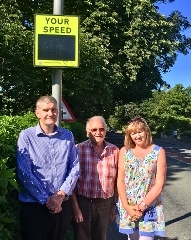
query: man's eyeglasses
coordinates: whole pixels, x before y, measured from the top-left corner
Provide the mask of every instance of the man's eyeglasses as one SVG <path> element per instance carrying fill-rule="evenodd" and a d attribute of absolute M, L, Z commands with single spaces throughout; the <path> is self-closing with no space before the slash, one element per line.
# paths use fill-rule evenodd
<path fill-rule="evenodd" d="M 94 128 L 89 130 L 93 133 L 94 131 L 94 133 L 98 131 L 97 130 L 100 132 L 104 132 L 106 130 L 103 128 Z"/>

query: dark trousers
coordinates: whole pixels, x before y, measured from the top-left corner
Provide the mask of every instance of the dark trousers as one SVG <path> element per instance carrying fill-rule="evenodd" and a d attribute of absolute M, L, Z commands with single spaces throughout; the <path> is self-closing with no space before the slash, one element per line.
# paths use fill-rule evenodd
<path fill-rule="evenodd" d="M 79 223 L 74 222 L 73 220 L 74 239 L 77 240 L 105 240 L 111 212 L 112 206 L 113 198 L 103 199 L 105 200 L 93 202 L 90 201 L 86 198 L 77 196 L 77 200 L 79 205 L 79 207 L 82 212 L 83 217 L 84 221 Z"/>
<path fill-rule="evenodd" d="M 52 214 L 50 213 L 48 208 L 44 205 L 42 205 L 38 203 L 22 203 L 21 211 L 20 215 L 21 231 L 21 236 L 22 240 L 63 240 L 66 233 L 70 225 L 72 216 L 72 208 L 71 201 L 70 199 L 68 200 L 63 202 L 62 205 L 62 210 L 60 213 Z"/>

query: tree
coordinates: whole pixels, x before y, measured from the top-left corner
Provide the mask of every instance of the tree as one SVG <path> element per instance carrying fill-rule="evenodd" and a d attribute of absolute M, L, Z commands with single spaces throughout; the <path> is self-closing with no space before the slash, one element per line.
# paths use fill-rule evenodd
<path fill-rule="evenodd" d="M 66 11 L 70 14 L 82 14 L 82 21 L 81 25 L 86 32 L 91 32 L 92 36 L 98 36 L 103 40 L 103 44 L 110 50 L 111 56 L 109 63 L 109 69 L 116 69 L 112 78 L 114 93 L 114 98 L 118 105 L 125 104 L 131 101 L 139 101 L 150 96 L 153 89 L 159 89 L 164 85 L 169 86 L 161 79 L 161 71 L 166 72 L 174 63 L 177 57 L 176 50 L 180 51 L 185 54 L 189 53 L 186 48 L 190 48 L 190 39 L 181 34 L 181 30 L 191 26 L 188 22 L 179 12 L 175 12 L 167 18 L 159 13 L 157 6 L 153 5 L 156 1 L 138 0 L 134 1 L 121 0 L 123 1 L 107 1 L 103 0 L 97 1 L 78 1 L 77 5 L 70 1 L 66 0 Z M 83 9 L 88 9 L 87 14 L 83 15 Z M 132 81 L 134 79 L 137 81 Z"/>
<path fill-rule="evenodd" d="M 114 110 L 116 106 L 120 106 L 132 102 L 139 102 L 151 96 L 154 89 L 159 90 L 161 87 L 169 85 L 161 79 L 161 72 L 167 71 L 175 63 L 177 50 L 185 55 L 190 47 L 191 40 L 182 34 L 182 30 L 186 29 L 191 26 L 188 21 L 178 12 L 172 13 L 168 18 L 158 13 L 155 3 L 158 1 L 142 0 L 123 0 L 119 1 L 109 0 L 110 1 L 102 0 L 64 0 L 64 14 L 80 15 L 80 65 L 79 69 L 63 69 L 63 94 L 77 119 L 85 121 L 90 115 L 99 114 L 103 115 L 107 118 Z M 37 98 L 42 95 L 47 94 L 51 94 L 51 69 L 45 68 L 34 68 L 32 63 L 33 47 L 34 17 L 34 13 L 52 13 L 52 1 L 36 0 L 8 0 L 0 4 L 0 22 L 2 29 L 0 36 L 0 48 L 2 53 L 1 58 L 2 59 L 0 81 L 2 101 L 0 106 L 5 112 L 14 114 L 28 109 L 33 107 Z"/>
<path fill-rule="evenodd" d="M 119 106 L 115 108 L 115 112 L 109 117 L 109 123 L 113 128 L 118 129 L 122 129 L 127 125 L 128 121 L 136 117 L 143 117 L 144 115 L 144 113 L 140 107 L 138 103 L 132 102 L 128 103 L 130 104 L 124 104 L 126 105 Z"/>
<path fill-rule="evenodd" d="M 0 106 L 4 113 L 13 114 L 23 111 L 32 107 L 36 100 L 36 96 L 38 96 L 42 93 L 51 92 L 49 91 L 46 83 L 50 75 L 49 70 L 43 70 L 39 71 L 33 67 L 33 33 L 31 30 L 27 30 L 27 26 L 23 26 L 21 19 L 22 13 L 18 7 L 16 1 L 12 0 L 11 1 L 7 1 L 3 4 L 0 5 L 0 20 L 1 30 L 0 35 L 1 67 L 0 82 L 2 101 Z M 51 89 L 51 82 L 49 85 L 49 89 Z"/>
<path fill-rule="evenodd" d="M 142 102 L 140 106 L 144 113 L 147 118 L 150 119 L 151 124 L 151 128 L 159 132 L 172 133 L 172 130 L 177 129 L 182 132 L 187 131 L 190 127 L 191 121 L 190 123 L 191 113 L 191 104 L 190 87 L 184 88 L 182 84 L 177 84 L 174 88 L 167 90 L 163 90 L 160 92 L 154 91 L 152 98 L 149 99 Z"/>
<path fill-rule="evenodd" d="M 177 57 L 176 50 L 181 51 L 185 54 L 189 53 L 187 50 L 190 46 L 190 39 L 181 34 L 181 30 L 191 26 L 186 19 L 177 12 L 174 13 L 168 18 L 158 13 L 157 8 L 151 1 L 106 1 L 102 0 L 98 1 L 77 1 L 77 5 L 72 1 L 65 0 L 65 10 L 67 14 L 80 14 L 81 18 L 81 28 L 83 33 L 91 34 L 92 38 L 97 37 L 103 40 L 101 46 L 106 46 L 110 53 L 107 68 L 110 73 L 110 84 L 113 94 L 113 98 L 117 106 L 133 101 L 140 101 L 152 95 L 152 90 L 159 89 L 164 85 L 168 87 L 170 86 L 162 80 L 161 71 L 166 72 L 174 63 Z M 88 10 L 84 15 L 84 9 Z M 135 78 L 137 81 L 130 81 Z"/>

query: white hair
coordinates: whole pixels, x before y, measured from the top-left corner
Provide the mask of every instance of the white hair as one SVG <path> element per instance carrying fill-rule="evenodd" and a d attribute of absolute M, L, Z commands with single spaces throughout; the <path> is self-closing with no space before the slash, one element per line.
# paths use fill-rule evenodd
<path fill-rule="evenodd" d="M 88 131 L 89 127 L 89 122 L 93 120 L 97 119 L 101 120 L 104 126 L 105 131 L 107 131 L 107 125 L 104 118 L 101 116 L 94 116 L 90 118 L 89 118 L 86 123 L 86 131 Z"/>

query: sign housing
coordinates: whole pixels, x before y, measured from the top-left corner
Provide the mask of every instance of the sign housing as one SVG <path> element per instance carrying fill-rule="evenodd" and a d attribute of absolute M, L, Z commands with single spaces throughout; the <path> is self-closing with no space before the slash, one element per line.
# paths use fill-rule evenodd
<path fill-rule="evenodd" d="M 34 66 L 43 67 L 55 67 L 59 68 L 72 67 L 79 67 L 79 16 L 57 15 L 41 15 L 35 14 L 35 31 L 34 54 Z"/>

